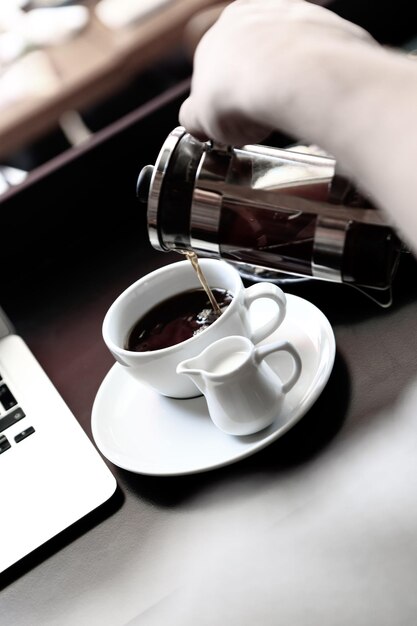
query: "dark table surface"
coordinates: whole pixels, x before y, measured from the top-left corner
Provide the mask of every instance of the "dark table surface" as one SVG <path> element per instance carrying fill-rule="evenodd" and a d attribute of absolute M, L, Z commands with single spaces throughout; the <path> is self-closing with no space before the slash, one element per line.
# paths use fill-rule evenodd
<path fill-rule="evenodd" d="M 329 319 L 336 337 L 337 354 L 331 377 L 317 402 L 291 431 L 257 454 L 228 467 L 196 475 L 164 478 L 133 474 L 108 463 L 119 484 L 117 495 L 104 507 L 13 568 L 1 580 L 0 610 L 2 624 L 55 626 L 147 624 L 326 625 L 413 624 L 417 617 L 417 603 L 414 587 L 417 551 L 417 395 L 413 382 L 417 377 L 417 265 L 412 255 L 404 255 L 394 282 L 394 304 L 385 311 L 350 287 L 316 281 L 284 282 L 282 288 L 315 303 Z M 178 258 L 154 251 L 147 240 L 144 218 L 134 198 L 135 179 L 143 163 L 152 163 L 166 134 L 177 124 L 176 115 L 184 92 L 180 89 L 109 134 L 53 165 L 50 172 L 35 173 L 23 188 L 4 198 L 0 210 L 7 218 L 9 238 L 1 253 L 1 267 L 7 267 L 2 285 L 2 305 L 90 437 L 92 405 L 101 382 L 114 363 L 101 337 L 101 324 L 107 308 L 123 289 L 145 273 Z M 26 225 L 19 239 L 18 223 Z"/>

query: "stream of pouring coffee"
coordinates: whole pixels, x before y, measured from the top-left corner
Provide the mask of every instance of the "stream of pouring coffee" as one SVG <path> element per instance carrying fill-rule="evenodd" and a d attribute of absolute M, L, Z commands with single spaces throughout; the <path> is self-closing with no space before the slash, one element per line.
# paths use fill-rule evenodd
<path fill-rule="evenodd" d="M 210 288 L 203 272 L 199 263 L 197 255 L 194 251 L 180 250 L 178 251 L 185 256 L 190 261 L 192 266 L 195 271 L 200 282 L 208 297 L 212 307 L 216 316 L 220 316 L 222 312 Z"/>

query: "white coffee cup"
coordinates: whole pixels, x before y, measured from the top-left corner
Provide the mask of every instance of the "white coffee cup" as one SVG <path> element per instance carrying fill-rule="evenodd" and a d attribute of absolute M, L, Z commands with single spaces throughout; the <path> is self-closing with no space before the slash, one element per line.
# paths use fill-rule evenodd
<path fill-rule="evenodd" d="M 102 329 L 103 339 L 116 361 L 125 367 L 127 372 L 139 381 L 148 385 L 161 394 L 176 398 L 188 398 L 198 396 L 201 392 L 190 378 L 175 372 L 180 362 L 198 355 L 205 348 L 218 339 L 232 335 L 247 336 L 255 345 L 268 336 L 283 322 L 286 311 L 286 298 L 284 292 L 276 285 L 264 282 L 245 287 L 237 270 L 228 262 L 211 259 L 200 259 L 200 265 L 211 288 L 225 289 L 233 295 L 232 301 L 222 315 L 206 329 L 181 343 L 166 348 L 144 352 L 137 352 L 126 349 L 128 335 L 138 320 L 158 304 L 176 294 L 201 287 L 195 272 L 188 260 L 175 262 L 149 273 L 127 288 L 111 305 L 104 318 Z M 254 328 L 251 321 L 250 306 L 261 298 L 272 300 L 276 306 L 268 306 L 264 321 Z"/>

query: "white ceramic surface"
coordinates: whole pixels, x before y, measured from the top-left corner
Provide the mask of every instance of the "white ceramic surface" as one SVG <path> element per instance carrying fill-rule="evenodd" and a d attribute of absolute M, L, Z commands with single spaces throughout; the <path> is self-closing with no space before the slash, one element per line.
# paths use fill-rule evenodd
<path fill-rule="evenodd" d="M 240 436 L 253 434 L 267 427 L 279 418 L 285 395 L 298 381 L 302 368 L 301 359 L 293 346 L 287 341 L 269 342 L 265 345 L 255 346 L 247 337 L 237 336 L 229 336 L 218 340 L 209 346 L 198 356 L 180 363 L 177 368 L 177 372 L 189 376 L 195 383 L 205 396 L 210 417 L 215 425 L 225 433 Z M 278 351 L 285 351 L 293 356 L 293 369 L 289 378 L 283 382 L 276 371 L 266 362 L 266 358 Z"/>
<path fill-rule="evenodd" d="M 302 361 L 302 372 L 299 380 L 286 396 L 280 416 L 267 428 L 255 434 L 244 437 L 228 435 L 219 430 L 210 419 L 204 397 L 178 400 L 162 396 L 128 376 L 124 368 L 118 364 L 114 365 L 104 379 L 97 393 L 92 411 L 92 433 L 97 446 L 107 459 L 119 467 L 139 474 L 169 476 L 197 473 L 227 465 L 249 456 L 267 446 L 286 432 L 304 415 L 317 399 L 327 382 L 333 367 L 335 355 L 335 341 L 333 331 L 327 319 L 321 311 L 308 301 L 294 295 L 287 295 L 287 314 L 283 323 L 264 343 L 284 339 L 290 341 L 299 353 Z M 287 379 L 293 366 L 291 356 L 282 351 L 268 357 L 267 361 L 283 380 Z M 251 311 L 254 319 L 260 314 L 255 305 Z"/>

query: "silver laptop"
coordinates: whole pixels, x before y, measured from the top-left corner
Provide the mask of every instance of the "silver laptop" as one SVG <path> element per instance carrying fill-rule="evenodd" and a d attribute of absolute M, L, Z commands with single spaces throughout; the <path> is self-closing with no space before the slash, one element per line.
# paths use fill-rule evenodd
<path fill-rule="evenodd" d="M 22 338 L 15 334 L 13 326 L 0 308 L 0 531 L 3 538 L 0 554 L 0 573 L 108 500 L 116 490 L 116 480 L 96 449 Z"/>

